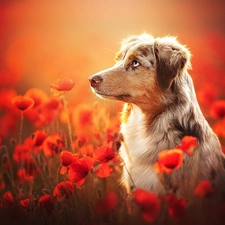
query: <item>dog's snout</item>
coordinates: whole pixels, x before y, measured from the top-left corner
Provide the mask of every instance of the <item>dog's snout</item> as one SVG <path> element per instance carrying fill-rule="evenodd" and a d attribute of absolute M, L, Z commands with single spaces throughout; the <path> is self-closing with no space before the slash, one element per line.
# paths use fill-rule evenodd
<path fill-rule="evenodd" d="M 89 79 L 90 83 L 92 87 L 97 87 L 103 80 L 103 78 L 102 77 L 98 75 L 93 75 L 95 76 L 91 76 Z"/>

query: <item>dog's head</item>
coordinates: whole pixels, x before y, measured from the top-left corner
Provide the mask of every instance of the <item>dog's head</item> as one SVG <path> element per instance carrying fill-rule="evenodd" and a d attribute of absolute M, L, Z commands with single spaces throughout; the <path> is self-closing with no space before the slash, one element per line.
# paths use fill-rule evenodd
<path fill-rule="evenodd" d="M 97 95 L 103 98 L 120 100 L 132 103 L 140 103 L 148 98 L 148 102 L 154 99 L 159 94 L 169 90 L 174 80 L 182 74 L 182 72 L 190 66 L 190 53 L 184 46 L 178 43 L 174 37 L 154 38 L 148 34 L 144 34 L 139 36 L 132 36 L 122 42 L 122 45 L 120 50 L 116 56 L 116 64 L 111 68 L 98 72 L 89 78 L 92 89 Z"/>

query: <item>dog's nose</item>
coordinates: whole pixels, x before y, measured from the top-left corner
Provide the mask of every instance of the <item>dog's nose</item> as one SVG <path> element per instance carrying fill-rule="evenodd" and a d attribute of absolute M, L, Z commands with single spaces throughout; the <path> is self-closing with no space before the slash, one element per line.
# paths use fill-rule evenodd
<path fill-rule="evenodd" d="M 102 77 L 98 75 L 93 75 L 95 76 L 91 76 L 89 79 L 90 83 L 92 87 L 97 87 L 103 80 L 103 78 Z"/>

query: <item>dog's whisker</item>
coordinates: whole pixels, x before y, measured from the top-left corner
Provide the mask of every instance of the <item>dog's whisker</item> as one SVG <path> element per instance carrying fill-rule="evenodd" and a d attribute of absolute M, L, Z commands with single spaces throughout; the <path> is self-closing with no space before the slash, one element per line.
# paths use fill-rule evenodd
<path fill-rule="evenodd" d="M 111 49 L 107 48 L 103 48 L 103 49 L 108 51 L 114 54 L 116 54 L 116 52 Z"/>

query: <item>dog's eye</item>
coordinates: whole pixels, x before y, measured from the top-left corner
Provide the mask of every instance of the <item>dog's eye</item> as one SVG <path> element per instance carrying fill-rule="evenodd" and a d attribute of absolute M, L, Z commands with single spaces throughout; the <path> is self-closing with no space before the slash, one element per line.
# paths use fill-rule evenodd
<path fill-rule="evenodd" d="M 132 65 L 132 67 L 137 67 L 141 64 L 136 60 L 133 60 Z"/>

